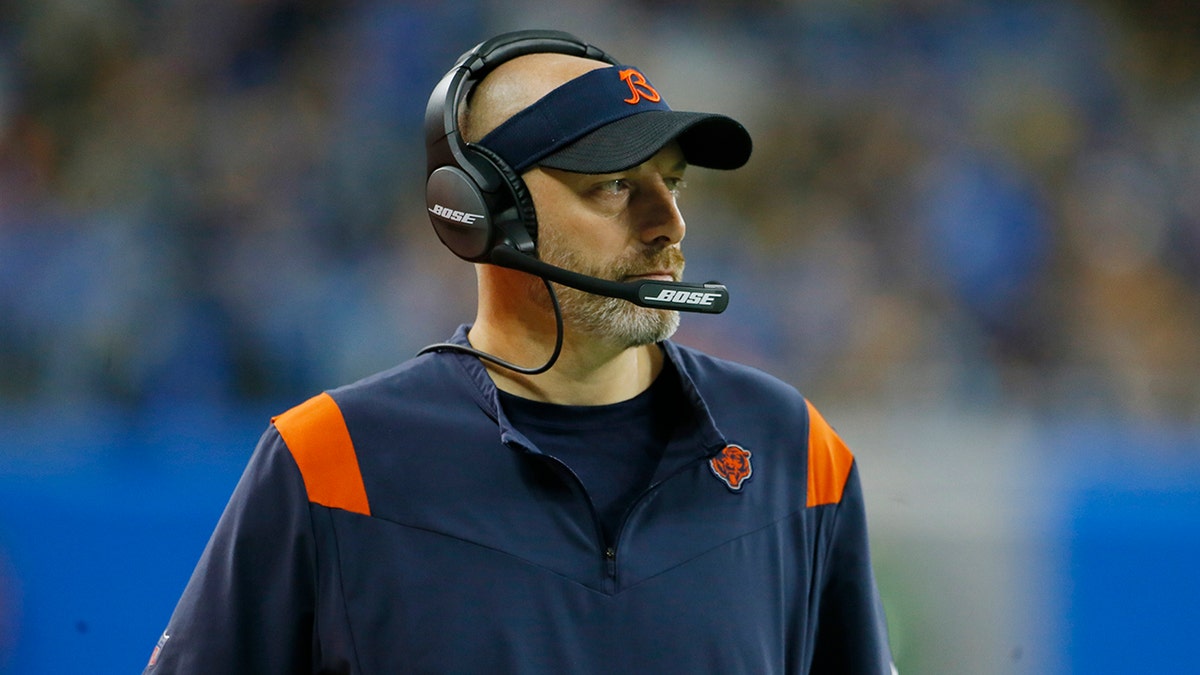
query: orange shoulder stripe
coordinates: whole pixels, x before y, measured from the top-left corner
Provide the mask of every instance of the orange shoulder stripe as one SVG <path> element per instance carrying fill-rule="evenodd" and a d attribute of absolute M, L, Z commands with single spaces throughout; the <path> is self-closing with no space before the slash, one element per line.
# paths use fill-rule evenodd
<path fill-rule="evenodd" d="M 807 500 L 808 507 L 839 503 L 854 460 L 853 455 L 841 439 L 811 403 L 807 402 L 809 417 Z"/>
<path fill-rule="evenodd" d="M 325 392 L 272 419 L 298 466 L 303 478 L 310 502 L 365 515 L 371 514 L 355 450 L 342 414 L 336 402 Z"/>

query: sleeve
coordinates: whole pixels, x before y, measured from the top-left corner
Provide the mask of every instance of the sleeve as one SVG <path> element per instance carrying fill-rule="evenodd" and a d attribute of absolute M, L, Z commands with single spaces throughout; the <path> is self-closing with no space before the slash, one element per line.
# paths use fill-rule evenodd
<path fill-rule="evenodd" d="M 144 671 L 145 675 L 205 673 L 302 673 L 312 671 L 316 578 L 315 545 L 308 499 L 299 469 L 274 426 L 263 435 L 217 525 Z"/>
<path fill-rule="evenodd" d="M 886 620 L 871 564 L 863 495 L 856 464 L 852 466 L 844 487 L 840 503 L 836 506 L 828 556 L 824 562 L 813 659 L 811 673 L 815 675 L 824 674 L 889 675 L 895 672 L 889 647 Z"/>
<path fill-rule="evenodd" d="M 888 641 L 886 621 L 872 568 L 864 497 L 856 459 L 835 431 L 810 403 L 808 407 L 809 418 L 808 465 L 808 506 L 820 511 L 822 543 L 817 549 L 821 556 L 814 564 L 816 589 L 815 626 L 811 673 L 815 675 L 889 675 L 895 672 Z"/>

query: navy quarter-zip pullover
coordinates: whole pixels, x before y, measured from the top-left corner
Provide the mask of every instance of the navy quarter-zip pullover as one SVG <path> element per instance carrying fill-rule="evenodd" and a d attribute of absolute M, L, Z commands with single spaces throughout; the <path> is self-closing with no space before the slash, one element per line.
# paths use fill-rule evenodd
<path fill-rule="evenodd" d="M 145 673 L 522 673 L 884 674 L 893 672 L 882 610 L 871 568 L 863 496 L 854 457 L 815 409 L 793 387 L 755 369 L 718 359 L 668 341 L 661 345 L 677 372 L 689 408 L 644 492 L 637 496 L 609 543 L 580 483 L 567 466 L 541 451 L 506 419 L 493 383 L 478 358 L 452 353 L 427 354 L 349 386 L 323 393 L 275 418 L 262 437 L 157 647 Z M 465 344 L 466 326 L 453 339 Z"/>

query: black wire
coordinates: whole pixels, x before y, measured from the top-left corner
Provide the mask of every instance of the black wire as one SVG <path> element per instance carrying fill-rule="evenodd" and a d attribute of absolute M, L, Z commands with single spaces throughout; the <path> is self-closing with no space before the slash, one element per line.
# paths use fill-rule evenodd
<path fill-rule="evenodd" d="M 475 356 L 491 363 L 524 375 L 536 375 L 547 371 L 555 364 L 561 352 L 564 336 L 564 328 L 562 314 L 558 300 L 550 281 L 542 279 L 549 294 L 555 317 L 557 334 L 554 350 L 549 359 L 544 365 L 534 368 L 527 368 L 515 365 L 501 358 L 476 349 L 472 347 L 453 343 L 436 343 L 423 348 L 416 354 L 419 356 L 428 352 L 453 351 Z"/>

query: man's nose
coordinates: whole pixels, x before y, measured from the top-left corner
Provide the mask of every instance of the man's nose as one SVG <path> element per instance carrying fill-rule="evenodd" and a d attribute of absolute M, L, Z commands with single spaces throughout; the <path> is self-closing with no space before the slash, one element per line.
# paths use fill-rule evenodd
<path fill-rule="evenodd" d="M 676 244 L 683 240 L 686 230 L 686 225 L 677 203 L 676 194 L 660 176 L 642 190 L 639 200 L 637 217 L 641 228 L 641 238 L 645 243 L 667 246 Z"/>

